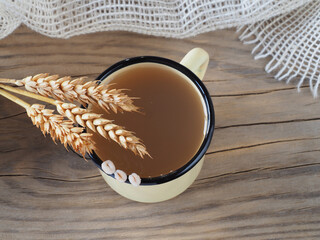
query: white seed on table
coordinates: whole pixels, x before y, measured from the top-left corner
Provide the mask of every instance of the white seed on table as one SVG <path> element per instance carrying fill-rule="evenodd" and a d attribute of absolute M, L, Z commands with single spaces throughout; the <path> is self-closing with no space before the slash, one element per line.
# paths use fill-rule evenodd
<path fill-rule="evenodd" d="M 108 174 L 112 174 L 116 172 L 114 171 L 116 171 L 115 166 L 111 160 L 107 160 L 105 161 L 101 164 L 101 166 L 103 171 Z"/>

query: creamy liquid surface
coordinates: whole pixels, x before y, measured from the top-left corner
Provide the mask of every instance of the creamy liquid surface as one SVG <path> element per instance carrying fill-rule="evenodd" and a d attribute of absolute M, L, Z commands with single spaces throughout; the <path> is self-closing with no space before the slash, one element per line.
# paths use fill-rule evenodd
<path fill-rule="evenodd" d="M 151 177 L 155 177 L 167 174 L 181 167 L 191 160 L 198 150 L 204 139 L 204 131 L 206 124 L 206 112 L 204 108 L 203 100 L 200 97 L 199 93 L 186 77 L 179 72 L 161 64 L 149 63 L 139 63 L 122 69 L 114 73 L 107 77 L 104 82 L 112 83 L 112 88 L 123 89 L 127 89 L 126 94 L 132 97 L 139 97 L 134 102 L 136 106 L 140 107 L 143 114 L 134 112 L 132 113 L 125 112 L 116 114 L 112 112 L 107 113 L 103 110 L 97 107 L 93 107 L 93 112 L 102 113 L 104 118 L 109 119 L 113 119 L 115 124 L 125 127 L 126 129 L 134 132 L 136 136 L 143 140 L 152 158 L 146 157 L 142 158 L 136 155 L 132 152 L 121 147 L 115 142 L 105 139 L 98 134 L 94 134 L 93 139 L 96 144 L 97 150 L 95 151 L 102 161 L 109 160 L 113 161 L 117 169 L 121 169 L 128 174 L 135 173 L 144 178 Z"/>

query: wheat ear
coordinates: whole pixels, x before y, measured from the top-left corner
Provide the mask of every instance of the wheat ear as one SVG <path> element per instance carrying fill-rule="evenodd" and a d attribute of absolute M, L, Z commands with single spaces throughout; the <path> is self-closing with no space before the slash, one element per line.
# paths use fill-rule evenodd
<path fill-rule="evenodd" d="M 72 121 L 68 120 L 64 120 L 63 121 L 64 117 L 53 113 L 54 110 L 49 109 L 45 109 L 45 105 L 35 104 L 31 105 L 26 102 L 15 96 L 10 94 L 4 90 L 0 89 L 0 94 L 18 104 L 26 109 L 28 115 L 31 119 L 34 125 L 35 125 L 45 134 L 50 134 L 54 142 L 57 138 L 67 149 L 67 145 L 69 145 L 76 151 L 81 153 L 84 158 L 86 152 L 91 153 L 94 148 L 94 144 L 91 138 L 93 134 L 87 133 L 83 133 L 84 128 L 80 127 L 74 127 Z"/>
<path fill-rule="evenodd" d="M 77 101 L 83 104 L 97 104 L 106 111 L 113 110 L 116 114 L 118 110 L 120 112 L 127 111 L 138 111 L 138 107 L 133 104 L 133 98 L 128 96 L 120 89 L 109 89 L 108 85 L 97 84 L 97 81 L 89 81 L 85 82 L 85 77 L 73 79 L 69 76 L 61 77 L 61 78 L 57 75 L 50 75 L 47 73 L 42 73 L 34 76 L 30 76 L 20 80 L 3 79 L 8 83 L 13 83 L 19 86 L 25 86 L 26 90 L 35 93 L 37 93 L 43 96 L 49 96 L 62 101 L 66 99 L 72 102 Z"/>
<path fill-rule="evenodd" d="M 86 109 L 78 107 L 74 104 L 70 103 L 65 103 L 57 100 L 55 104 L 59 113 L 82 126 L 87 127 L 93 131 L 97 132 L 105 138 L 113 140 L 126 149 L 129 149 L 143 158 L 145 154 L 146 155 L 150 156 L 146 149 L 145 145 L 141 142 L 139 138 L 135 137 L 131 131 L 127 131 L 122 127 L 112 123 L 112 121 L 101 117 L 102 114 L 93 113 Z"/>
<path fill-rule="evenodd" d="M 34 93 L 24 91 L 24 90 L 9 86 L 0 84 L 0 88 L 2 88 L 19 94 L 46 102 L 56 106 L 58 112 L 72 121 L 72 122 L 77 123 L 82 126 L 90 128 L 92 131 L 97 132 L 105 138 L 110 139 L 116 142 L 123 147 L 130 150 L 139 155 L 143 158 L 144 154 L 150 156 L 146 149 L 145 145 L 143 145 L 140 139 L 134 136 L 132 132 L 126 130 L 122 127 L 112 123 L 113 121 L 102 118 L 100 114 L 93 113 L 87 109 L 81 108 L 71 103 L 66 103 L 46 97 L 38 95 Z"/>

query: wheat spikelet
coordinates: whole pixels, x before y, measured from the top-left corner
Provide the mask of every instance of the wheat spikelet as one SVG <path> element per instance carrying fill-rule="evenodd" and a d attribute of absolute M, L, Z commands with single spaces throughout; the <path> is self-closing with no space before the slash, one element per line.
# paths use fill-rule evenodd
<path fill-rule="evenodd" d="M 47 73 L 42 73 L 34 76 L 30 76 L 20 80 L 15 80 L 14 83 L 18 86 L 25 86 L 26 90 L 45 96 L 50 96 L 58 100 L 64 101 L 66 99 L 72 102 L 77 101 L 83 104 L 97 104 L 105 110 L 107 111 L 111 110 L 117 113 L 117 111 L 123 112 L 124 111 L 138 111 L 138 107 L 133 104 L 133 98 L 130 97 L 123 93 L 122 89 L 109 89 L 107 85 L 97 85 L 97 81 L 92 81 L 84 82 L 85 77 L 76 78 L 72 80 L 70 76 L 62 77 L 60 79 L 58 75 L 50 75 Z"/>
<path fill-rule="evenodd" d="M 43 134 L 50 134 L 54 142 L 57 138 L 67 149 L 67 145 L 70 145 L 75 151 L 80 152 L 85 157 L 86 152 L 91 153 L 94 148 L 94 144 L 91 138 L 92 134 L 87 133 L 83 133 L 84 128 L 80 127 L 74 127 L 72 121 L 68 120 L 64 120 L 64 116 L 53 114 L 54 110 L 49 109 L 45 109 L 45 105 L 34 104 L 26 108 L 28 116 L 30 117 L 34 125 L 35 125 L 42 130 Z"/>
<path fill-rule="evenodd" d="M 132 151 L 136 154 L 139 154 L 142 158 L 146 155 L 150 156 L 145 147 L 141 142 L 139 138 L 135 137 L 132 132 L 126 130 L 122 127 L 112 123 L 113 121 L 102 118 L 102 114 L 93 113 L 86 109 L 78 107 L 74 104 L 70 103 L 65 103 L 60 101 L 56 101 L 57 111 L 62 115 L 66 117 L 84 127 L 86 126 L 93 131 L 97 132 L 105 138 L 110 139 L 116 142 L 121 146 Z"/>
<path fill-rule="evenodd" d="M 131 149 L 135 154 L 139 154 L 142 158 L 146 155 L 150 156 L 146 150 L 145 146 L 130 132 L 121 127 L 114 124 L 109 120 L 101 118 L 101 114 L 91 113 L 89 110 L 77 107 L 75 104 L 58 101 L 23 90 L 0 84 L 0 95 L 16 103 L 26 109 L 28 115 L 36 126 L 42 131 L 44 135 L 49 133 L 54 142 L 58 139 L 67 148 L 69 144 L 74 150 L 81 153 L 85 159 L 86 152 L 91 153 L 95 149 L 93 140 L 92 139 L 92 134 L 88 133 L 83 133 L 84 129 L 83 127 L 74 127 L 74 123 L 76 122 L 93 130 L 98 132 L 106 138 L 110 138 L 123 147 Z M 139 186 L 141 182 L 141 179 L 135 172 L 128 176 L 125 172 L 116 168 L 111 160 L 106 160 L 101 166 L 103 171 L 109 174 L 114 174 L 116 181 L 124 182 L 128 179 L 133 186 Z M 26 96 L 47 102 L 56 106 L 61 115 L 53 114 L 54 110 L 46 109 L 44 105 L 36 104 L 31 105 L 28 103 L 4 90 L 4 89 Z M 69 118 L 71 120 L 64 120 L 64 116 Z M 9 79 L 11 81 L 15 81 L 17 80 Z M 0 78 L 0 82 L 4 80 Z"/>

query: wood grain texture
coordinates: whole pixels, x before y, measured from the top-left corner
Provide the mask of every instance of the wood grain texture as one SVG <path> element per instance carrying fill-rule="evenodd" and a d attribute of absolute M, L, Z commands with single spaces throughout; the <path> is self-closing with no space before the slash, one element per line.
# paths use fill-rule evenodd
<path fill-rule="evenodd" d="M 184 193 L 169 201 L 156 204 L 143 204 L 130 201 L 118 195 L 107 186 L 92 163 L 84 161 L 71 152 L 67 152 L 61 145 L 55 145 L 49 137 L 44 138 L 40 131 L 33 126 L 22 109 L 4 98 L 0 99 L 0 239 L 184 239 L 212 239 L 216 240 L 243 239 L 320 239 L 320 233 L 320 111 L 319 100 L 313 100 L 306 85 L 298 95 L 294 83 L 286 84 L 275 80 L 262 69 L 267 60 L 254 61 L 250 54 L 251 46 L 245 46 L 239 42 L 233 30 L 218 31 L 183 40 L 166 39 L 121 32 L 111 32 L 91 34 L 64 40 L 46 38 L 21 26 L 15 33 L 0 41 L 0 76 L 6 78 L 19 78 L 41 72 L 55 73 L 64 75 L 96 77 L 110 65 L 124 58 L 140 55 L 154 55 L 166 57 L 178 61 L 193 47 L 201 47 L 208 51 L 211 57 L 209 68 L 204 81 L 212 96 L 216 113 L 216 130 L 203 169 L 195 183 Z"/>

